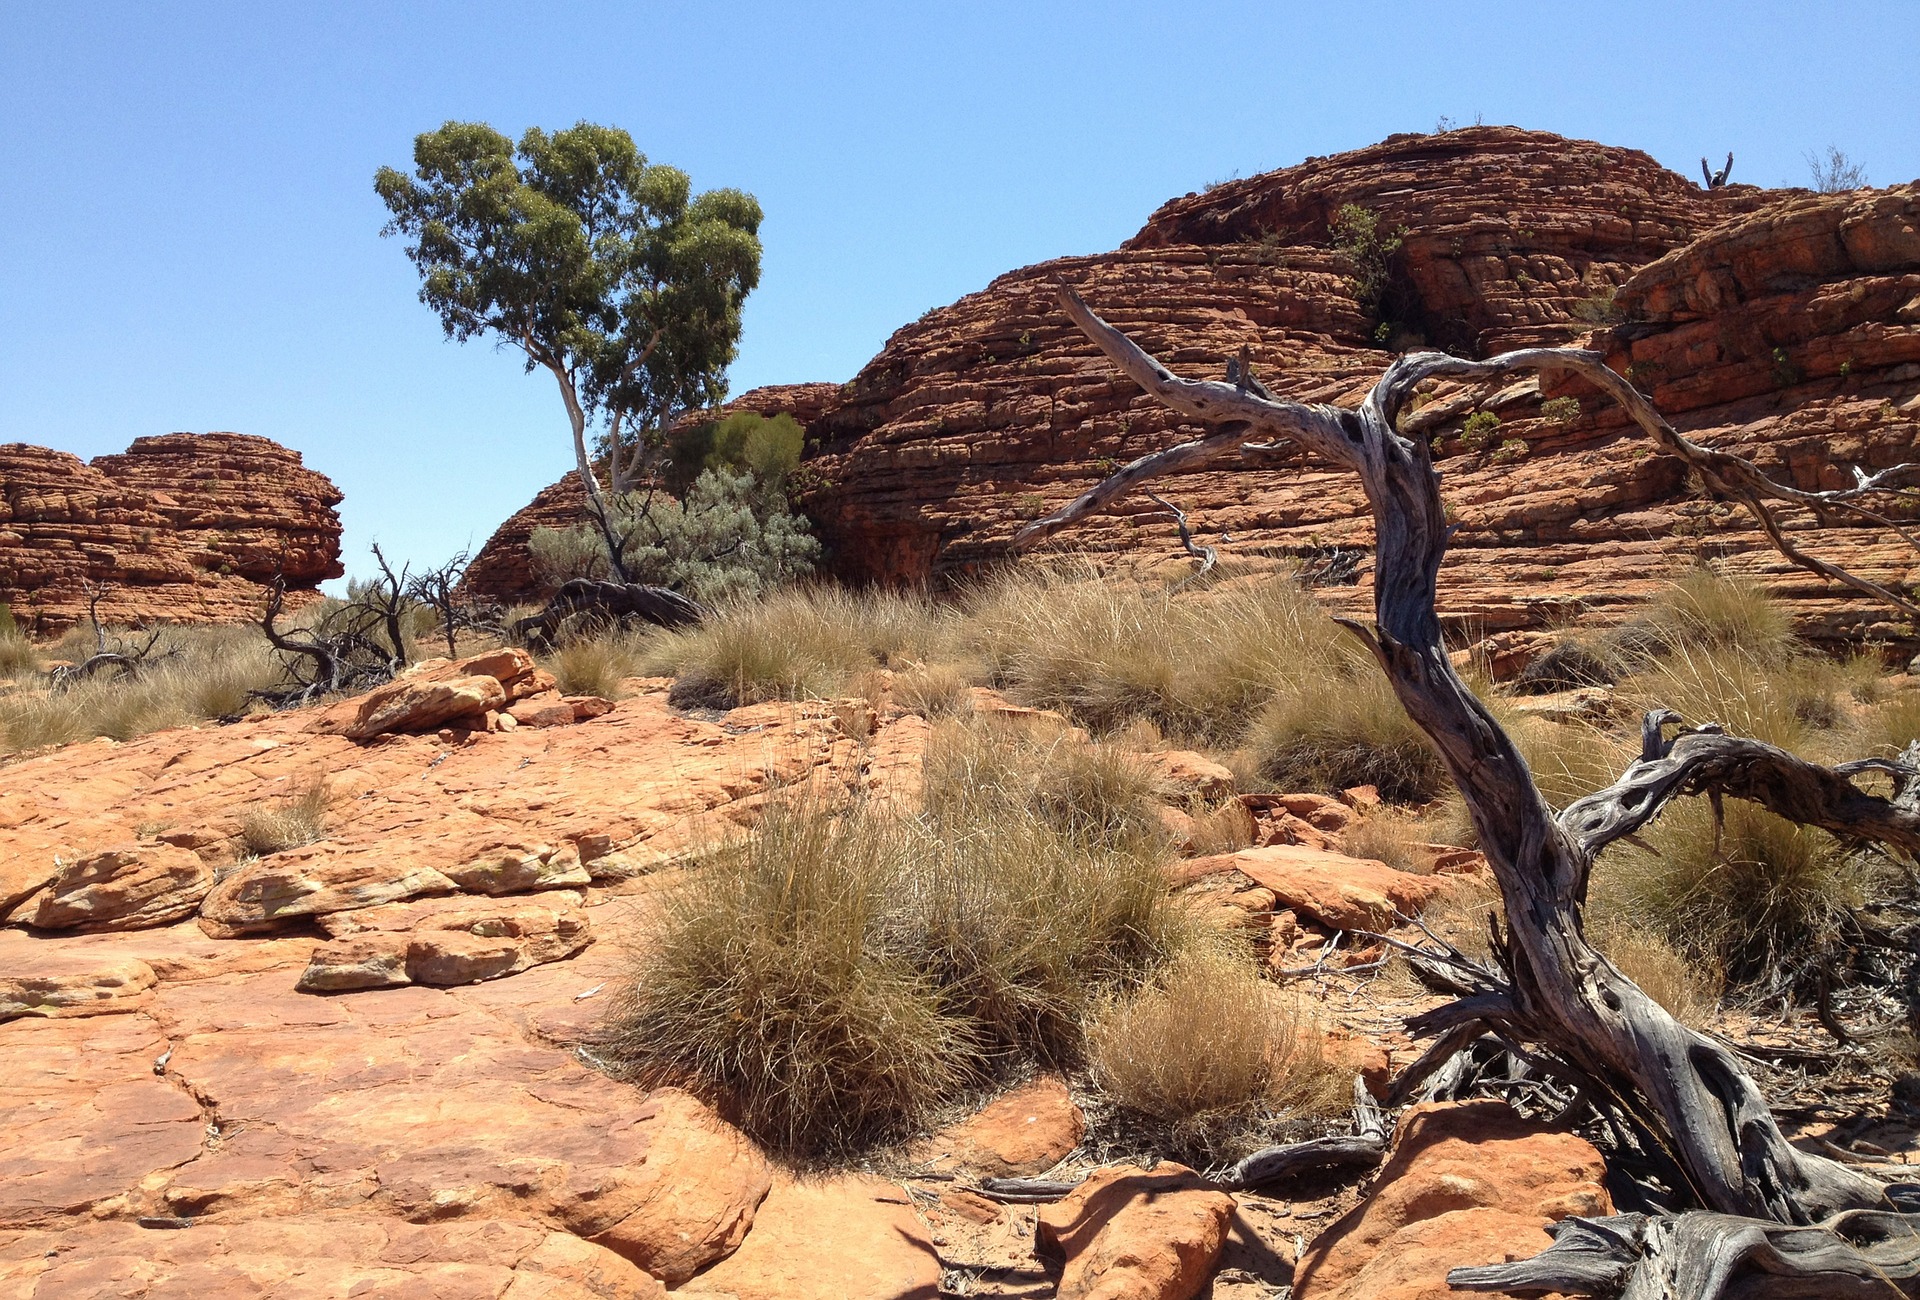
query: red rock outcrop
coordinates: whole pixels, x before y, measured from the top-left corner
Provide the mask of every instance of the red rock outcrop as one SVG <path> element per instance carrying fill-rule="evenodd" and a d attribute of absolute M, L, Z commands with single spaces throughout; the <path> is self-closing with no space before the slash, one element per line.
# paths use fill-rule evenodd
<path fill-rule="evenodd" d="M 1216 377 L 1244 345 L 1268 385 L 1292 399 L 1355 403 L 1390 358 L 1377 336 L 1480 354 L 1518 345 L 1569 343 L 1628 315 L 1635 318 L 1596 337 L 1647 376 L 1664 408 L 1690 434 L 1800 475 L 1833 476 L 1840 462 L 1910 459 L 1920 435 L 1920 376 L 1911 358 L 1917 328 L 1903 279 L 1919 271 L 1902 190 L 1827 196 L 1739 187 L 1707 192 L 1638 152 L 1502 126 L 1391 140 L 1173 200 L 1116 253 L 1063 259 L 1016 271 L 900 330 L 849 385 L 756 389 L 739 406 L 793 411 L 807 428 L 814 489 L 803 499 L 842 577 L 893 582 L 950 581 L 1002 556 L 1013 531 L 1134 457 L 1198 434 L 1141 394 L 1090 347 L 1055 306 L 1052 286 L 1063 279 L 1180 374 Z M 1441 581 L 1441 610 L 1465 632 L 1496 632 L 1583 617 L 1612 620 L 1703 555 L 1763 580 L 1814 637 L 1906 639 L 1876 611 L 1781 562 L 1740 514 L 1691 493 L 1681 467 L 1623 438 L 1624 422 L 1588 393 L 1578 414 L 1544 415 L 1538 386 L 1520 383 L 1489 402 L 1503 422 L 1493 446 L 1464 448 L 1457 419 L 1442 432 L 1438 464 L 1461 523 Z M 1288 566 L 1371 545 L 1371 525 L 1352 477 L 1283 450 L 1260 463 L 1182 474 L 1160 485 L 1226 558 L 1257 569 Z M 1139 494 L 1060 538 L 1061 545 L 1124 564 L 1187 568 L 1164 512 Z M 1348 202 L 1405 231 L 1384 323 L 1356 302 L 1327 222 Z M 1842 527 L 1820 544 L 1873 577 L 1900 579 L 1912 564 L 1878 529 Z M 1339 613 L 1363 612 L 1371 602 L 1367 565 L 1355 585 L 1324 590 Z M 1716 291 L 1684 306 L 1680 283 L 1724 262 Z M 529 595 L 504 579 L 495 594 Z M 1727 333 L 1717 353 L 1700 339 Z"/>
<path fill-rule="evenodd" d="M 258 617 L 264 586 L 278 572 L 285 575 L 294 605 L 325 579 L 339 576 L 340 522 L 334 509 L 343 496 L 327 477 L 302 465 L 300 455 L 264 438 L 232 433 L 176 434 L 138 438 L 126 452 L 85 461 L 66 453 L 19 443 L 0 445 L 0 599 L 33 635 L 54 635 L 87 618 L 86 584 L 111 587 L 100 608 L 103 621 L 125 624 L 242 621 Z"/>

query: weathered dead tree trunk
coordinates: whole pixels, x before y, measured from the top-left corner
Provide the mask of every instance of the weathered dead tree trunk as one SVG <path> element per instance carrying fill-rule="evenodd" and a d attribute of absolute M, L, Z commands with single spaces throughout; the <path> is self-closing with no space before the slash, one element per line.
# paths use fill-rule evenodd
<path fill-rule="evenodd" d="M 633 620 L 670 628 L 699 623 L 706 612 L 694 601 L 668 588 L 642 584 L 575 578 L 563 584 L 539 613 L 516 621 L 512 628 L 518 637 L 550 643 L 563 622 L 572 617 L 599 618 L 615 622 Z"/>
<path fill-rule="evenodd" d="M 1788 1145 L 1759 1089 L 1727 1049 L 1678 1023 L 1588 944 L 1581 922 L 1589 876 L 1597 853 L 1649 821 L 1675 796 L 1709 793 L 1752 799 L 1783 816 L 1909 852 L 1920 847 L 1920 821 L 1908 793 L 1920 773 L 1894 761 L 1823 769 L 1771 747 L 1702 727 L 1668 739 L 1669 713 L 1648 717 L 1642 756 L 1617 782 L 1553 815 L 1514 744 L 1452 668 L 1436 609 L 1437 576 L 1450 532 L 1425 438 L 1400 436 L 1394 420 L 1419 382 L 1436 377 L 1488 381 L 1523 371 L 1573 372 L 1618 401 L 1659 448 L 1687 459 L 1713 490 L 1743 501 L 1793 561 L 1913 612 L 1908 599 L 1799 553 L 1780 536 L 1767 501 L 1852 509 L 1874 482 L 1844 493 L 1810 494 L 1777 485 L 1742 458 L 1689 443 L 1596 352 L 1532 348 L 1477 362 L 1429 352 L 1394 361 L 1357 410 L 1275 400 L 1248 385 L 1179 379 L 1063 288 L 1061 304 L 1106 356 L 1165 405 L 1220 431 L 1133 462 L 1070 504 L 1020 531 L 1014 545 L 1029 547 L 1164 472 L 1225 458 L 1255 439 L 1288 440 L 1360 475 L 1376 527 L 1375 628 L 1347 624 L 1374 652 L 1402 705 L 1435 745 L 1464 798 L 1505 902 L 1509 932 L 1497 951 L 1504 978 L 1422 1018 L 1415 1029 L 1438 1042 L 1413 1073 L 1429 1072 L 1484 1032 L 1534 1049 L 1531 1054 L 1653 1145 L 1683 1199 L 1713 1215 L 1654 1220 L 1659 1229 L 1613 1235 L 1615 1269 L 1561 1289 L 1585 1294 L 1706 1297 L 1724 1294 L 1734 1275 L 1800 1279 L 1800 1288 L 1739 1293 L 1803 1295 L 1806 1273 L 1882 1278 L 1883 1294 L 1911 1294 L 1920 1239 L 1878 1180 Z M 1866 794 L 1849 780 L 1868 767 L 1890 771 L 1897 781 L 1893 800 Z M 1871 1253 L 1849 1237 L 1845 1215 L 1874 1212 Z M 1896 1244 L 1883 1218 L 1909 1225 L 1905 1254 Z M 1745 1237 L 1764 1237 L 1764 1262 Z M 1673 1291 L 1678 1276 L 1705 1289 Z M 1733 1262 L 1700 1271 L 1704 1258 Z"/>

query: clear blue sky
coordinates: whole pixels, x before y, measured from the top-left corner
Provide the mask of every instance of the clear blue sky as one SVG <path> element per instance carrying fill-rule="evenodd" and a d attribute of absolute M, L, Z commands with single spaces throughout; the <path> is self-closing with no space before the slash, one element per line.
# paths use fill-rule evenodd
<path fill-rule="evenodd" d="M 367 543 L 429 563 L 473 544 L 570 464 L 564 417 L 552 383 L 486 345 L 444 343 L 398 242 L 376 236 L 385 214 L 370 188 L 376 166 L 409 164 L 412 135 L 450 118 L 486 120 L 508 133 L 588 119 L 628 128 L 650 158 L 758 195 L 766 211 L 763 285 L 750 300 L 733 386 L 849 378 L 900 325 L 1020 264 L 1115 247 L 1166 197 L 1452 119 L 1524 125 L 1641 149 L 1692 176 L 1700 155 L 1736 151 L 1736 181 L 1805 183 L 1805 152 L 1838 143 L 1881 185 L 1920 177 L 1920 4 L 1364 4 L 525 4 L 85 4 L 0 0 L 0 441 L 32 441 L 91 457 L 153 432 L 229 429 L 277 438 L 342 485 L 349 571 L 365 572 Z"/>

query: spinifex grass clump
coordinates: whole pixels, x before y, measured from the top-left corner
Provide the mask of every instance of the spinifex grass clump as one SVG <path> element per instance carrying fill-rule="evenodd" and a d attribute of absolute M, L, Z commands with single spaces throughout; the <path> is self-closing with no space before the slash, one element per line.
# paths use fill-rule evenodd
<path fill-rule="evenodd" d="M 1243 953 L 1196 950 L 1169 963 L 1150 984 L 1114 997 L 1098 1010 L 1088 1029 L 1089 1052 L 1096 1080 L 1115 1105 L 1164 1127 L 1174 1150 L 1214 1159 L 1246 1146 L 1290 1120 L 1333 1114 L 1349 1105 L 1352 1071 L 1327 1058 L 1325 1035 L 1301 1003 L 1259 977 Z"/>
<path fill-rule="evenodd" d="M 1315 687 L 1277 690 L 1255 717 L 1247 741 L 1258 775 L 1275 789 L 1334 792 L 1357 785 L 1374 785 L 1386 801 L 1421 804 L 1448 789 L 1448 778 L 1439 754 L 1406 713 L 1377 666 L 1351 655 L 1332 666 Z"/>
<path fill-rule="evenodd" d="M 302 786 L 286 797 L 254 804 L 242 817 L 241 840 L 246 851 L 253 856 L 265 856 L 310 843 L 324 837 L 332 792 L 323 776 Z"/>
<path fill-rule="evenodd" d="M 801 803 L 772 811 L 752 835 L 712 851 L 671 898 L 598 1049 L 623 1072 L 643 1081 L 688 1083 L 716 1099 L 755 1137 L 795 1156 L 834 1156 L 904 1132 L 962 1092 L 1028 1060 L 1070 1063 L 1080 1053 L 1079 1020 L 1093 997 L 1141 978 L 1193 933 L 1167 897 L 1156 858 L 1066 834 L 1035 816 L 1006 813 L 992 825 L 899 818 L 856 809 L 833 812 Z"/>

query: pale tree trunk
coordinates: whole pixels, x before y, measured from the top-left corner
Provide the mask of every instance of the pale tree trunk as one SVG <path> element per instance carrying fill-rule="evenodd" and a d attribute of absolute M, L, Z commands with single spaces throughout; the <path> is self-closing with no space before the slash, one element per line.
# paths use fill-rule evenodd
<path fill-rule="evenodd" d="M 592 465 L 586 438 L 587 417 L 570 374 L 556 361 L 544 361 L 545 365 L 556 378 L 569 419 L 578 472 L 587 498 L 587 512 L 599 529 L 607 552 L 610 566 L 620 584 L 631 584 L 631 579 L 623 558 L 624 544 L 615 527 L 607 496 L 603 493 Z M 619 491 L 617 480 L 613 490 Z"/>
<path fill-rule="evenodd" d="M 1751 1294 L 1852 1294 L 1830 1279 L 1877 1277 L 1883 1294 L 1909 1294 L 1887 1281 L 1920 1256 L 1920 1242 L 1876 1179 L 1789 1146 L 1759 1089 L 1725 1048 L 1679 1023 L 1588 944 L 1581 922 L 1589 874 L 1598 851 L 1644 824 L 1675 795 L 1714 792 L 1755 800 L 1785 816 L 1909 851 L 1920 846 L 1920 821 L 1906 795 L 1919 773 L 1906 764 L 1874 764 L 1895 774 L 1899 793 L 1890 801 L 1866 794 L 1850 783 L 1860 765 L 1827 770 L 1757 742 L 1701 729 L 1666 738 L 1672 715 L 1650 716 L 1642 756 L 1619 781 L 1554 817 L 1512 741 L 1453 669 L 1436 610 L 1436 579 L 1450 532 L 1425 437 L 1401 437 L 1394 420 L 1418 383 L 1432 376 L 1487 381 L 1527 370 L 1573 372 L 1620 403 L 1659 448 L 1689 460 L 1712 488 L 1744 502 L 1794 561 L 1905 608 L 1912 602 L 1786 547 L 1766 502 L 1815 503 L 1867 513 L 1856 501 L 1877 483 L 1839 494 L 1807 494 L 1773 483 L 1748 462 L 1686 441 L 1595 352 L 1532 348 L 1477 362 L 1429 352 L 1400 357 L 1356 410 L 1273 400 L 1241 365 L 1237 384 L 1179 379 L 1063 288 L 1063 307 L 1106 356 L 1169 408 L 1219 429 L 1201 440 L 1143 457 L 1015 537 L 1016 547 L 1028 547 L 1170 469 L 1198 467 L 1258 445 L 1249 439 L 1284 439 L 1359 474 L 1376 527 L 1375 628 L 1348 624 L 1372 649 L 1403 707 L 1434 743 L 1464 798 L 1505 904 L 1509 935 L 1498 954 L 1505 975 L 1414 1025 L 1438 1044 L 1413 1073 L 1425 1073 L 1484 1031 L 1526 1045 L 1591 1101 L 1663 1147 L 1682 1197 L 1719 1216 L 1707 1227 L 1686 1216 L 1613 1232 L 1605 1251 L 1588 1240 L 1537 1261 L 1555 1286 L 1575 1294 L 1683 1295 L 1689 1300 L 1722 1294 L 1733 1274 L 1756 1267 L 1775 1279 L 1818 1277 L 1832 1292 L 1756 1291 Z M 1732 1262 L 1707 1290 L 1673 1291 L 1675 1267 L 1693 1268 L 1705 1257 Z M 1577 1276 L 1565 1261 L 1574 1255 L 1607 1267 Z M 1772 1231 L 1833 1220 L 1796 1236 Z M 1464 1269 L 1458 1283 L 1487 1285 Z M 1682 1270 L 1689 1287 L 1708 1275 Z M 1883 1246 L 1904 1230 L 1908 1246 Z"/>

